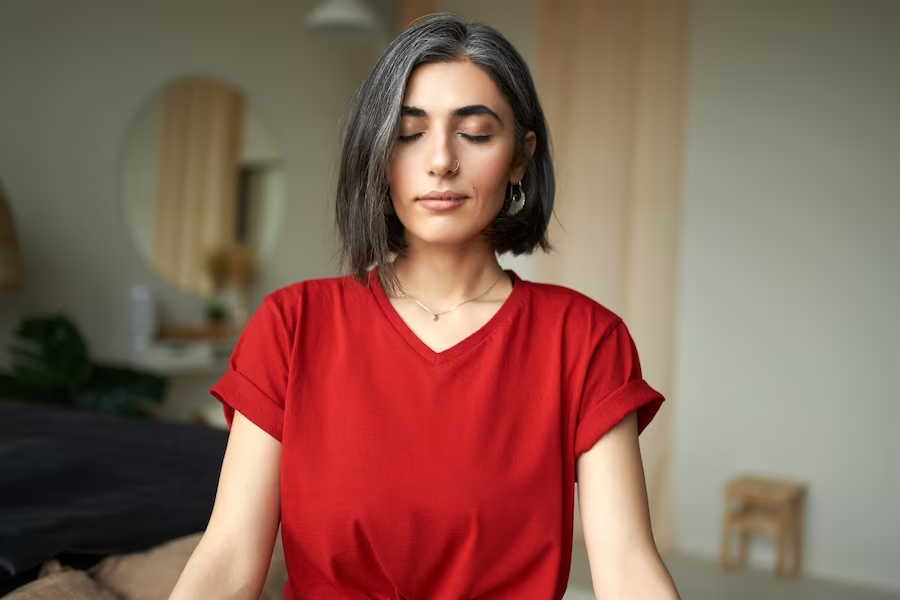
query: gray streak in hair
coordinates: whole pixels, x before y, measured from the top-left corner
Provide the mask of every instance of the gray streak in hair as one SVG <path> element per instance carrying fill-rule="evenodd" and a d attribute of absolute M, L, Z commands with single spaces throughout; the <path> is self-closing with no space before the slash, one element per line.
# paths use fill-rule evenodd
<path fill-rule="evenodd" d="M 536 147 L 527 167 L 522 184 L 528 198 L 524 211 L 511 218 L 503 208 L 487 232 L 496 252 L 519 255 L 550 248 L 547 231 L 555 194 L 554 176 L 547 126 L 529 69 L 519 53 L 499 32 L 483 24 L 467 23 L 452 15 L 442 14 L 424 18 L 399 35 L 388 47 L 356 94 L 343 137 L 337 192 L 336 217 L 343 258 L 347 268 L 362 282 L 366 281 L 368 269 L 377 264 L 382 284 L 389 290 L 397 290 L 396 276 L 390 263 L 391 257 L 404 249 L 403 227 L 396 215 L 384 214 L 384 203 L 388 196 L 387 167 L 399 133 L 401 105 L 409 78 L 415 68 L 428 63 L 467 60 L 483 69 L 492 79 L 510 103 L 515 117 L 515 141 L 517 158 L 524 154 L 524 137 L 529 130 L 536 134 Z"/>

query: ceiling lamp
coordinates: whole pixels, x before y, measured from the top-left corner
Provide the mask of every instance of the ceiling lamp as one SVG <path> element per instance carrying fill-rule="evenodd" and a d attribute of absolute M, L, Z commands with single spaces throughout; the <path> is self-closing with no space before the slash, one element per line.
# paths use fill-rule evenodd
<path fill-rule="evenodd" d="M 307 17 L 307 25 L 313 29 L 330 35 L 353 36 L 370 35 L 379 31 L 379 20 L 364 0 L 321 0 L 318 5 Z"/>

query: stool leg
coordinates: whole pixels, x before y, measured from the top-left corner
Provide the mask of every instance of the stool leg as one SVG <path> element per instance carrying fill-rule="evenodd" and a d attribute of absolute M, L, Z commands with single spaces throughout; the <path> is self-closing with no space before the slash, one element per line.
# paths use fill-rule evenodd
<path fill-rule="evenodd" d="M 745 531 L 741 531 L 740 536 L 740 542 L 738 563 L 741 569 L 745 569 L 747 565 L 747 560 L 749 548 L 750 534 Z"/>
<path fill-rule="evenodd" d="M 793 557 L 792 564 L 792 574 L 795 578 L 800 575 L 802 567 L 803 553 L 803 534 L 804 508 L 801 499 L 795 512 L 792 530 Z"/>
<path fill-rule="evenodd" d="M 776 577 L 783 577 L 785 573 L 785 549 L 787 533 L 782 527 L 777 534 L 777 545 L 776 568 Z"/>
<path fill-rule="evenodd" d="M 721 571 L 727 571 L 730 566 L 730 549 L 731 529 L 727 503 L 722 528 L 722 536 L 720 556 L 720 562 L 719 566 Z"/>

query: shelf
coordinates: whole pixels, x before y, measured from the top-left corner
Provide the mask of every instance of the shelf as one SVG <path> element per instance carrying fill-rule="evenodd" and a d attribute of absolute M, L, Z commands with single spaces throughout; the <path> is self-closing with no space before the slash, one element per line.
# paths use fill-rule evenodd
<path fill-rule="evenodd" d="M 165 326 L 161 327 L 157 335 L 157 341 L 166 343 L 171 342 L 201 342 L 205 341 L 218 342 L 227 342 L 233 339 L 238 333 L 226 323 L 206 323 L 199 325 L 171 326 Z"/>
<path fill-rule="evenodd" d="M 162 376 L 209 375 L 224 373 L 228 367 L 228 363 L 234 344 L 234 338 L 224 338 L 220 340 L 186 340 L 182 341 L 164 340 L 157 340 L 145 347 L 132 349 L 129 361 L 135 368 L 149 371 Z"/>

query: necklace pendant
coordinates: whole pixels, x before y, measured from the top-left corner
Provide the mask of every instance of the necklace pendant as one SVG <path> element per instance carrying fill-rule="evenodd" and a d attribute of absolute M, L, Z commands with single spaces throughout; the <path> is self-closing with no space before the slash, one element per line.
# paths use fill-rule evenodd
<path fill-rule="evenodd" d="M 433 321 L 437 321 L 439 320 L 439 316 L 438 314 L 434 314 L 433 319 Z"/>

